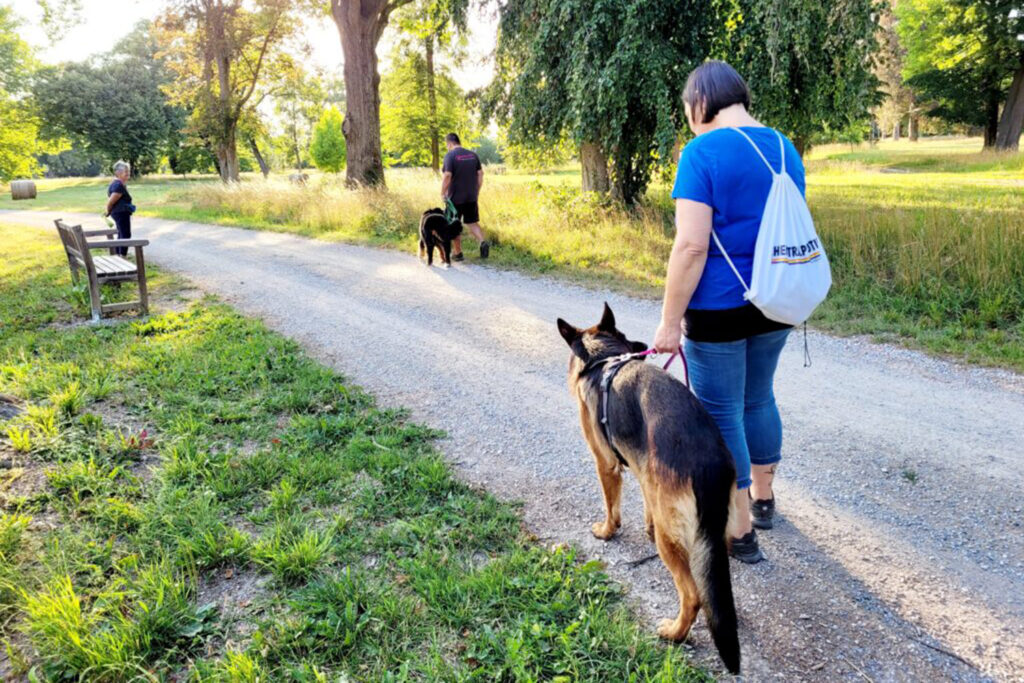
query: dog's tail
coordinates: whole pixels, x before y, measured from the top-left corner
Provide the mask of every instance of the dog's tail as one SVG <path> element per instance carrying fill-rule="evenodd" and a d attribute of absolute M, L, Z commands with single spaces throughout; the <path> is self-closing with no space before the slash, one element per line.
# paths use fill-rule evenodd
<path fill-rule="evenodd" d="M 691 548 L 691 571 L 699 593 L 705 617 L 715 645 L 723 662 L 730 673 L 738 674 L 740 670 L 740 651 L 737 620 L 731 581 L 728 550 L 726 539 L 733 499 L 732 491 L 735 487 L 734 479 L 726 479 L 723 472 L 705 471 L 694 477 L 693 486 L 698 518 L 698 529 Z"/>

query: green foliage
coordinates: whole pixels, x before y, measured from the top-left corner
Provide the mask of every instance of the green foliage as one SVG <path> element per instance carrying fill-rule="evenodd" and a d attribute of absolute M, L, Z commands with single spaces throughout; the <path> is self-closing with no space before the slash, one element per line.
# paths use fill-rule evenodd
<path fill-rule="evenodd" d="M 310 151 L 314 164 L 320 169 L 327 172 L 337 173 L 345 167 L 346 157 L 346 144 L 343 129 L 343 121 L 341 113 L 334 107 L 329 107 L 323 111 L 314 129 Z"/>
<path fill-rule="evenodd" d="M 39 121 L 34 108 L 25 96 L 29 78 L 35 65 L 31 49 L 19 36 L 19 21 L 9 6 L 0 5 L 0 123 L 0 182 L 33 176 L 39 169 L 35 156 L 50 150 L 39 142 Z"/>
<path fill-rule="evenodd" d="M 285 0 L 256 0 L 246 3 L 211 3 L 198 0 L 183 0 L 170 4 L 158 23 L 158 41 L 174 78 L 165 88 L 172 101 L 189 112 L 187 131 L 194 141 L 202 141 L 214 152 L 223 181 L 239 181 L 240 163 L 238 149 L 240 127 L 245 121 L 257 118 L 256 106 L 289 69 L 294 68 L 294 60 L 281 48 L 297 29 L 296 3 Z"/>
<path fill-rule="evenodd" d="M 107 165 L 119 159 L 130 161 L 134 174 L 154 171 L 184 118 L 171 104 L 162 90 L 171 82 L 169 74 L 155 54 L 157 49 L 147 24 L 143 23 L 120 44 L 96 63 L 81 62 L 43 68 L 37 75 L 32 91 L 44 125 L 42 130 L 50 139 L 72 139 L 76 147 L 102 159 Z"/>
<path fill-rule="evenodd" d="M 453 78 L 442 69 L 435 69 L 434 79 L 436 96 L 436 117 L 432 120 L 430 113 L 427 64 L 421 53 L 408 51 L 397 56 L 391 71 L 383 76 L 381 84 L 381 136 L 386 165 L 430 166 L 432 159 L 431 136 L 439 130 L 441 136 L 450 131 L 460 131 L 465 140 L 471 139 L 469 130 L 471 123 L 465 95 Z"/>
<path fill-rule="evenodd" d="M 878 0 L 724 0 L 719 10 L 722 24 L 713 55 L 733 64 L 746 79 L 752 91 L 752 113 L 766 124 L 776 127 L 790 136 L 802 154 L 818 136 L 830 139 L 869 120 L 869 109 L 881 100 L 872 61 L 877 50 L 878 16 L 881 6 Z"/>
<path fill-rule="evenodd" d="M 1012 0 L 905 0 L 896 4 L 897 30 L 907 53 L 904 75 L 912 87 L 931 105 L 929 114 L 954 123 L 989 127 L 988 144 L 992 144 L 1000 105 L 1005 96 L 1011 75 L 1024 64 L 1024 57 L 1018 35 L 1024 33 L 1024 15 L 1010 16 L 1021 9 L 1020 3 Z"/>
<path fill-rule="evenodd" d="M 643 195 L 658 159 L 668 159 L 684 121 L 680 97 L 687 73 L 710 52 L 712 28 L 717 20 L 711 3 L 704 0 L 615 0 L 596 4 L 586 0 L 511 0 L 502 9 L 496 58 L 497 75 L 485 98 L 485 113 L 508 126 L 511 144 L 541 147 L 567 136 L 578 145 L 585 142 L 596 143 L 611 158 L 613 182 L 619 196 L 629 204 Z"/>
<path fill-rule="evenodd" d="M 281 85 L 274 94 L 275 110 L 282 119 L 284 126 L 284 136 L 287 140 L 288 150 L 294 161 L 294 166 L 298 171 L 305 167 L 303 156 L 311 144 L 312 132 L 326 106 L 328 94 L 320 74 L 305 72 L 300 65 L 296 64 L 284 72 Z"/>

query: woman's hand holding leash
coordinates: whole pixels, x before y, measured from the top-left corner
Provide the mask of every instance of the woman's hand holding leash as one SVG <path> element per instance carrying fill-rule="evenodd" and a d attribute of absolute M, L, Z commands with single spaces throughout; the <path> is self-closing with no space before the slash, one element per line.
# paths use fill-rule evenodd
<path fill-rule="evenodd" d="M 659 353 L 673 353 L 678 351 L 681 345 L 682 333 L 682 327 L 681 323 L 671 324 L 663 320 L 657 329 L 653 341 L 652 348 Z"/>

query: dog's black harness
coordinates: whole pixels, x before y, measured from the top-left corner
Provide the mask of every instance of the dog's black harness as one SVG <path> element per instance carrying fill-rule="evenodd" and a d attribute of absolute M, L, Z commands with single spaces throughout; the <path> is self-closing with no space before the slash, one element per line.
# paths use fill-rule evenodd
<path fill-rule="evenodd" d="M 604 368 L 599 382 L 598 419 L 603 435 L 609 446 L 619 462 L 624 468 L 628 468 L 628 464 L 613 442 L 608 422 L 608 404 L 611 384 L 618 371 L 628 363 L 632 361 L 641 361 L 648 353 L 644 352 L 640 353 L 634 353 L 588 361 L 580 373 L 581 378 L 600 367 Z"/>
<path fill-rule="evenodd" d="M 614 444 L 609 427 L 608 410 L 608 403 L 611 384 L 618 371 L 628 363 L 632 361 L 641 361 L 656 351 L 648 350 L 640 352 L 624 354 L 617 356 L 589 360 L 579 374 L 580 378 L 600 367 L 604 368 L 599 383 L 598 420 L 603 434 L 610 448 L 622 466 L 628 469 L 628 464 Z M 677 353 L 673 353 L 662 369 L 667 370 L 677 355 L 682 359 L 686 384 L 689 387 L 689 374 L 685 356 L 681 346 Z"/>

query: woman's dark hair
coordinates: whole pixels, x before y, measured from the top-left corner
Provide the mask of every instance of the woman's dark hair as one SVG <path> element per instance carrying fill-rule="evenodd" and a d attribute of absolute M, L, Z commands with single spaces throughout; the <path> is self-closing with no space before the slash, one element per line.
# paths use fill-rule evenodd
<path fill-rule="evenodd" d="M 749 109 L 751 97 L 749 88 L 743 78 L 728 64 L 722 61 L 711 60 L 694 69 L 688 77 L 683 94 L 683 101 L 690 106 L 692 112 L 696 114 L 698 106 L 703 107 L 703 123 L 710 123 L 721 110 L 738 103 Z"/>
<path fill-rule="evenodd" d="M 461 144 L 459 136 L 453 132 L 446 135 L 446 142 L 450 142 L 456 144 Z"/>

